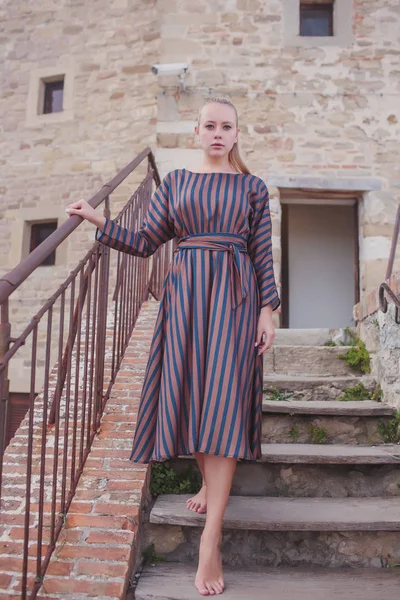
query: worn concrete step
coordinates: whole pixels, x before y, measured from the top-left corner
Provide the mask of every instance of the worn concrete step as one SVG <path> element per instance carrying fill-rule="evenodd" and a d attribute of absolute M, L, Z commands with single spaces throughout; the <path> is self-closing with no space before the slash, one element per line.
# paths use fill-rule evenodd
<path fill-rule="evenodd" d="M 366 446 L 354 446 L 343 444 L 262 444 L 262 460 L 256 462 L 238 461 L 232 483 L 231 495 L 238 496 L 322 497 L 329 498 L 364 497 L 396 497 L 400 499 L 400 445 Z M 194 458 L 182 456 L 169 462 L 177 473 L 183 473 L 189 465 L 195 465 Z"/>
<path fill-rule="evenodd" d="M 352 346 L 345 346 L 336 347 L 313 346 L 279 345 L 274 344 L 271 349 L 265 352 L 263 356 L 264 368 L 267 373 L 284 373 L 290 375 L 326 375 L 335 376 L 358 375 L 358 373 L 351 369 L 345 360 L 339 358 L 339 354 L 345 354 Z"/>
<path fill-rule="evenodd" d="M 383 403 L 369 400 L 357 401 L 314 401 L 284 400 L 278 401 L 264 400 L 263 407 L 262 441 L 267 443 L 274 442 L 281 442 L 285 443 L 296 442 L 302 443 L 313 442 L 356 444 L 378 444 L 385 441 L 379 432 L 379 421 L 387 423 L 395 413 L 395 409 Z"/>
<path fill-rule="evenodd" d="M 300 462 L 290 462 L 289 456 L 285 453 L 282 458 L 284 462 L 273 462 L 281 456 L 274 456 L 272 461 L 259 464 L 250 464 L 238 463 L 236 468 L 231 490 L 232 495 L 295 497 L 316 497 L 335 498 L 358 497 L 397 497 L 400 503 L 400 467 L 398 463 L 386 464 L 372 461 L 372 457 L 349 457 L 349 461 L 354 459 L 354 464 L 347 462 L 340 463 L 328 456 L 317 457 L 321 462 L 315 461 L 316 457 L 306 456 L 299 456 L 295 458 Z M 360 462 L 370 460 L 371 462 Z"/>
<path fill-rule="evenodd" d="M 271 372 L 264 366 L 263 386 L 265 399 L 271 397 L 275 390 L 279 390 L 283 398 L 289 398 L 293 400 L 316 401 L 322 401 L 335 400 L 343 393 L 345 388 L 352 387 L 362 383 L 369 392 L 374 392 L 376 385 L 376 381 L 371 375 L 361 375 L 331 376 L 330 374 L 322 375 L 290 375 L 286 373 L 277 373 Z"/>
<path fill-rule="evenodd" d="M 349 337 L 343 328 L 332 328 L 292 329 L 281 329 L 279 328 L 275 330 L 275 336 L 274 345 L 290 345 L 313 346 L 323 346 L 328 342 L 334 341 L 337 343 L 341 342 L 345 343 L 349 343 Z M 355 334 L 356 330 L 354 327 L 349 329 Z"/>
<path fill-rule="evenodd" d="M 400 582 L 400 570 L 392 569 L 343 568 L 293 567 L 266 567 L 248 570 L 226 566 L 224 570 L 225 588 L 222 597 L 227 600 L 311 600 L 394 600 L 398 597 Z M 176 562 L 145 566 L 140 576 L 135 595 L 136 600 L 197 600 L 200 596 L 194 584 L 196 565 L 177 563 Z"/>
<path fill-rule="evenodd" d="M 333 400 L 319 401 L 283 400 L 279 401 L 267 400 L 263 400 L 263 412 L 282 414 L 315 415 L 344 416 L 381 416 L 385 415 L 394 416 L 396 409 L 380 402 L 370 400 L 352 401 L 345 401 Z"/>
<path fill-rule="evenodd" d="M 400 464 L 400 445 L 395 444 L 391 444 L 376 446 L 346 445 L 314 444 L 296 444 L 275 443 L 273 444 L 262 444 L 262 462 L 271 463 L 287 463 L 291 464 L 295 463 L 320 464 L 370 464 L 374 465 L 381 464 Z"/>
<path fill-rule="evenodd" d="M 288 498 L 244 496 L 230 496 L 224 517 L 223 529 L 233 529 L 277 531 L 400 531 L 400 504 L 397 498 Z M 206 514 L 200 514 L 186 509 L 186 501 L 191 495 L 165 494 L 158 496 L 150 513 L 150 523 L 155 523 L 193 527 L 204 526 Z"/>
<path fill-rule="evenodd" d="M 247 467 L 261 463 L 285 463 L 292 464 L 296 463 L 307 464 L 369 464 L 373 465 L 384 464 L 400 464 L 400 444 L 384 444 L 376 446 L 371 445 L 323 444 L 274 443 L 269 444 L 263 443 L 261 447 L 262 456 L 259 461 L 238 461 L 237 466 L 242 463 Z M 181 455 L 168 461 L 177 467 L 187 461 L 193 462 L 194 456 Z"/>
<path fill-rule="evenodd" d="M 231 489 L 231 495 L 298 497 L 327 497 L 334 498 L 357 497 L 398 497 L 400 502 L 400 445 L 365 446 L 312 444 L 293 444 L 262 444 L 262 459 L 256 462 L 238 461 L 235 471 Z M 182 474 L 190 464 L 195 465 L 193 457 L 180 457 L 169 461 L 175 471 Z"/>
<path fill-rule="evenodd" d="M 230 496 L 224 517 L 221 550 L 224 564 L 242 568 L 252 568 L 256 566 L 303 565 L 317 565 L 331 567 L 384 567 L 400 563 L 400 503 L 398 498 L 327 498 Z M 189 563 L 197 562 L 200 539 L 206 516 L 187 509 L 186 502 L 190 495 L 167 495 L 158 497 L 150 513 L 150 521 L 145 524 L 143 543 L 145 548 L 152 547 L 155 553 L 167 560 Z"/>

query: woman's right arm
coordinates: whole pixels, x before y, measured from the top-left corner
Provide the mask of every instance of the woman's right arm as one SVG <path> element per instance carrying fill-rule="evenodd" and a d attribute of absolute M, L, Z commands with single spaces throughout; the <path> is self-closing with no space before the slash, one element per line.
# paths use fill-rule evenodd
<path fill-rule="evenodd" d="M 161 183 L 152 196 L 147 213 L 138 231 L 133 231 L 120 225 L 115 221 L 102 216 L 86 202 L 82 200 L 70 205 L 66 210 L 72 214 L 77 214 L 95 224 L 97 228 L 95 238 L 102 243 L 122 252 L 141 257 L 150 257 L 160 245 L 176 236 L 170 217 L 169 210 L 169 173 Z"/>

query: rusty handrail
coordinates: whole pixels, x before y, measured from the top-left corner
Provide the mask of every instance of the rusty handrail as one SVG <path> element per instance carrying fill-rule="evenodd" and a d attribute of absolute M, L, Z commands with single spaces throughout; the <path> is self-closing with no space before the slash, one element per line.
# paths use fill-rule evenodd
<path fill-rule="evenodd" d="M 27 427 L 16 434 L 19 457 L 26 458 L 25 492 L 21 492 L 25 507 L 21 591 L 21 598 L 36 598 L 71 502 L 80 476 L 99 426 L 102 413 L 108 399 L 143 301 L 152 293 L 158 300 L 171 254 L 170 244 L 163 244 L 153 255 L 149 272 L 149 260 L 115 251 L 97 241 L 59 287 L 30 320 L 18 337 L 11 337 L 9 301 L 13 293 L 83 220 L 74 214 L 25 259 L 0 280 L 0 503 L 5 480 L 9 497 L 12 489 L 13 461 L 5 463 L 7 412 L 9 408 L 9 394 L 8 365 L 24 345 L 29 354 L 31 371 Z M 139 229 L 140 221 L 150 202 L 153 180 L 158 187 L 161 182 L 152 151 L 146 148 L 88 201 L 94 209 L 105 200 L 105 217 L 110 215 L 108 200 L 111 193 L 144 159 L 148 160 L 147 174 L 115 220 L 134 230 Z M 35 397 L 35 382 L 37 375 L 38 349 L 44 349 L 44 381 L 41 392 Z M 114 293 L 110 293 L 110 260 L 117 264 L 113 271 L 117 276 Z M 33 536 L 37 538 L 35 564 L 32 568 L 29 550 Z M 52 349 L 58 352 L 53 370 L 50 363 Z M 33 569 L 36 575 L 32 584 L 28 584 L 28 573 Z M 39 328 L 46 324 L 46 333 L 41 338 Z M 21 444 L 26 444 L 26 456 L 20 452 Z M 32 517 L 38 519 L 36 527 L 31 527 Z M 43 533 L 48 533 L 50 539 L 43 541 Z M 51 503 L 45 501 L 46 495 L 51 498 Z"/>
<path fill-rule="evenodd" d="M 395 305 L 395 322 L 400 325 L 400 297 L 396 295 L 387 282 L 392 276 L 396 250 L 398 245 L 400 230 L 400 204 L 399 204 L 396 215 L 394 229 L 392 239 L 391 246 L 385 278 L 385 282 L 381 283 L 379 290 L 379 307 L 382 312 L 386 313 L 388 309 L 388 302 L 385 293 Z"/>
<path fill-rule="evenodd" d="M 400 202 L 397 211 L 395 220 L 395 224 L 392 238 L 391 247 L 385 278 L 387 281 L 392 275 L 395 256 L 397 245 L 399 240 L 400 226 Z"/>
<path fill-rule="evenodd" d="M 28 278 L 33 272 L 43 261 L 49 255 L 79 226 L 83 219 L 77 215 L 71 215 L 67 220 L 50 235 L 21 262 L 0 279 L 0 306 L 24 280 Z M 154 180 L 157 186 L 160 184 L 160 178 L 152 151 L 148 146 L 139 155 L 117 174 L 114 178 L 104 185 L 88 202 L 93 208 L 97 208 L 120 184 L 144 159 L 148 158 L 154 173 Z"/>

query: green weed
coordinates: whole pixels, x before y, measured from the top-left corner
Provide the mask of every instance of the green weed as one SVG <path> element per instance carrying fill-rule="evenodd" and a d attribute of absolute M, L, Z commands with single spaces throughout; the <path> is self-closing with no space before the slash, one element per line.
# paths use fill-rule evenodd
<path fill-rule="evenodd" d="M 344 393 L 338 397 L 338 400 L 343 401 L 358 401 L 367 400 L 371 399 L 371 393 L 367 389 L 362 382 L 352 387 L 348 387 L 344 389 Z"/>
<path fill-rule="evenodd" d="M 365 373 L 371 373 L 370 362 L 370 356 L 365 344 L 365 343 L 348 328 L 345 329 L 351 339 L 349 345 L 352 346 L 346 353 L 338 354 L 338 358 L 345 360 L 352 369 L 358 372 Z"/>
<path fill-rule="evenodd" d="M 272 387 L 271 390 L 270 396 L 266 397 L 267 402 L 268 401 L 287 401 L 294 396 L 294 393 L 289 393 L 285 390 L 279 390 L 278 388 Z"/>
<path fill-rule="evenodd" d="M 153 495 L 166 494 L 175 494 L 196 493 L 200 489 L 202 481 L 201 473 L 190 464 L 182 473 L 177 473 L 170 465 L 169 460 L 162 462 L 153 462 L 151 468 L 151 475 L 150 490 Z"/>
<path fill-rule="evenodd" d="M 289 431 L 289 434 L 293 441 L 296 442 L 298 438 L 299 434 L 299 430 L 298 425 L 293 425 Z"/>
<path fill-rule="evenodd" d="M 400 443 L 400 410 L 397 410 L 394 417 L 387 422 L 386 423 L 380 420 L 378 421 L 377 426 L 377 431 L 382 440 L 387 443 Z"/>
<path fill-rule="evenodd" d="M 311 442 L 316 444 L 321 443 L 319 444 L 327 443 L 328 441 L 328 435 L 327 431 L 325 427 L 321 427 L 310 425 L 309 424 L 308 431 L 311 437 Z"/>
<path fill-rule="evenodd" d="M 166 560 L 162 557 L 156 554 L 154 546 L 154 542 L 142 551 L 143 564 L 153 564 L 157 562 L 162 562 Z"/>

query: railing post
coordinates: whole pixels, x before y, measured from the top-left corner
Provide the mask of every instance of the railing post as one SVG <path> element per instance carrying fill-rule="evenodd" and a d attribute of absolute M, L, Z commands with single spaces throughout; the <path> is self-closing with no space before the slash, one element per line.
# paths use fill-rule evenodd
<path fill-rule="evenodd" d="M 392 274 L 394 261 L 396 252 L 397 244 L 399 239 L 400 231 L 400 203 L 397 210 L 394 229 L 393 233 L 390 253 L 386 272 L 385 279 L 386 281 L 390 278 Z"/>
<path fill-rule="evenodd" d="M 100 424 L 100 416 L 102 412 L 103 400 L 104 374 L 105 351 L 107 331 L 108 282 L 109 276 L 109 258 L 110 248 L 106 246 L 101 248 L 101 257 L 99 279 L 99 300 L 97 322 L 96 348 L 94 386 L 94 411 L 93 418 L 94 430 L 96 431 Z M 103 215 L 110 219 L 110 208 L 109 195 L 105 199 L 105 205 Z"/>
<path fill-rule="evenodd" d="M 5 355 L 9 348 L 11 340 L 11 326 L 8 313 L 9 302 L 7 298 L 0 308 L 0 368 L 3 367 L 0 373 L 0 504 L 2 496 L 2 476 L 4 455 L 7 442 L 7 433 L 9 406 L 9 392 L 8 363 L 4 365 L 5 361 Z"/>

